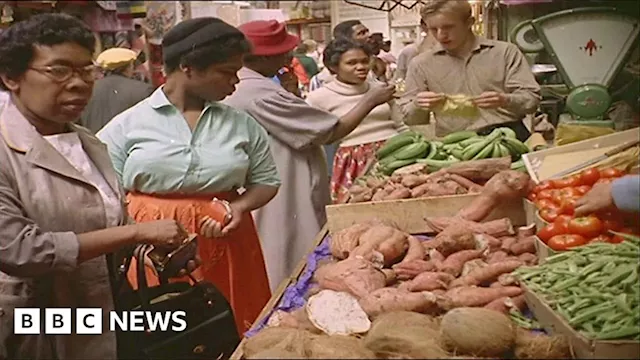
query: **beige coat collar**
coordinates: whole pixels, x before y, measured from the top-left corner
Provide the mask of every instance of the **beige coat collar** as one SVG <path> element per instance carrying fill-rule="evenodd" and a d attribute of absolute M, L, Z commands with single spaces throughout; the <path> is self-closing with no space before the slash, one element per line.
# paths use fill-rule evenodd
<path fill-rule="evenodd" d="M 26 161 L 37 166 L 70 178 L 92 185 L 88 180 L 41 135 L 37 131 L 19 111 L 11 100 L 0 106 L 0 134 L 11 149 L 17 152 L 24 153 Z M 106 145 L 82 127 L 74 124 L 70 124 L 71 130 L 77 133 L 85 151 L 98 169 L 103 175 L 115 193 L 119 193 L 119 185 Z"/>

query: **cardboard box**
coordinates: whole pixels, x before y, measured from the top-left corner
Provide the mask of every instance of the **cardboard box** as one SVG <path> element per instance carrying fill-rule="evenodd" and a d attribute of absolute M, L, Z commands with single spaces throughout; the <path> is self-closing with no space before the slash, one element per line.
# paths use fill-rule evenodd
<path fill-rule="evenodd" d="M 529 174 L 536 183 L 547 179 L 559 172 L 587 161 L 604 154 L 608 151 L 624 143 L 640 138 L 640 130 L 636 128 L 628 130 L 594 138 L 562 146 L 558 146 L 543 150 L 522 155 L 526 167 Z"/>
<path fill-rule="evenodd" d="M 542 263 L 548 257 L 557 254 L 557 252 L 546 245 L 541 239 L 536 236 L 536 244 L 535 242 L 536 252 L 538 257 L 539 263 Z"/>
<path fill-rule="evenodd" d="M 525 285 L 521 285 L 525 292 L 525 298 L 529 308 L 533 313 L 538 322 L 543 326 L 546 331 L 552 334 L 561 334 L 567 336 L 571 345 L 576 358 L 581 359 L 636 359 L 640 358 L 640 342 L 631 340 L 615 341 L 601 341 L 589 339 L 584 336 L 573 329 L 565 319 L 546 304 L 540 296 L 526 287 Z"/>

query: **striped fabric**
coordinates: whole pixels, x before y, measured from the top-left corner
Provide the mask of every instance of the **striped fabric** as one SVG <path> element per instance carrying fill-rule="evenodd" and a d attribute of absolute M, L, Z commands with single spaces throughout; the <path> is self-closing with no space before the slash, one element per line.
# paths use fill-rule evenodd
<path fill-rule="evenodd" d="M 146 6 L 144 1 L 118 1 L 116 4 L 116 13 L 118 18 L 122 19 L 145 18 L 147 10 L 146 11 Z"/>

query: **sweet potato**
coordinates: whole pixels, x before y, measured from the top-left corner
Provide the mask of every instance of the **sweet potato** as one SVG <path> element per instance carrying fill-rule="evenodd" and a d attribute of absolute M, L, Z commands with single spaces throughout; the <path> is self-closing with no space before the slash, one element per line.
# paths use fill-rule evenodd
<path fill-rule="evenodd" d="M 510 247 L 510 252 L 514 255 L 520 255 L 526 253 L 535 253 L 536 249 L 535 244 L 536 240 L 535 236 L 529 236 L 518 241 Z"/>
<path fill-rule="evenodd" d="M 405 256 L 401 262 L 409 262 L 415 260 L 420 260 L 424 259 L 425 255 L 425 250 L 420 240 L 413 236 L 409 235 L 407 238 L 408 244 L 408 248 L 407 252 Z"/>
<path fill-rule="evenodd" d="M 440 243 L 440 240 L 436 241 L 435 238 L 434 239 L 423 241 L 422 244 L 423 247 L 427 252 L 432 249 L 436 249 Z"/>
<path fill-rule="evenodd" d="M 504 285 L 503 285 L 498 281 L 491 283 L 489 287 L 492 288 L 497 288 L 504 287 Z"/>
<path fill-rule="evenodd" d="M 527 265 L 533 265 L 537 264 L 538 259 L 536 254 L 531 253 L 524 253 L 520 255 L 517 258 L 526 264 Z"/>
<path fill-rule="evenodd" d="M 355 184 L 353 184 L 349 189 L 349 193 L 353 195 L 360 194 L 366 191 L 370 191 L 371 189 L 365 185 Z"/>
<path fill-rule="evenodd" d="M 489 252 L 494 252 L 500 249 L 502 242 L 498 239 L 490 235 L 486 234 L 473 234 L 476 242 L 476 248 L 486 249 L 485 248 L 489 249 Z"/>
<path fill-rule="evenodd" d="M 535 235 L 536 231 L 536 225 L 534 224 L 529 224 L 531 225 L 519 227 L 517 230 L 517 236 L 519 240 L 522 239 Z"/>
<path fill-rule="evenodd" d="M 386 196 L 385 195 L 384 200 L 395 200 L 411 198 L 412 194 L 410 190 L 404 187 L 400 187 L 395 189 Z"/>
<path fill-rule="evenodd" d="M 411 190 L 411 197 L 414 198 L 418 198 L 425 194 L 429 190 L 432 185 L 432 184 L 427 182 L 415 187 Z"/>
<path fill-rule="evenodd" d="M 487 264 L 491 264 L 503 261 L 509 256 L 506 252 L 502 251 L 497 251 L 495 252 L 490 254 L 487 258 Z"/>
<path fill-rule="evenodd" d="M 437 249 L 430 249 L 427 253 L 429 259 L 434 262 L 443 262 L 446 258 L 445 256 L 440 253 Z"/>
<path fill-rule="evenodd" d="M 389 193 L 386 189 L 380 188 L 378 189 L 377 189 L 371 199 L 371 201 L 381 201 L 385 199 L 385 198 L 390 192 Z"/>
<path fill-rule="evenodd" d="M 410 281 L 403 283 L 400 287 L 409 291 L 430 291 L 438 289 L 447 289 L 449 283 L 455 279 L 453 275 L 447 273 L 441 272 L 425 272 L 420 274 Z"/>
<path fill-rule="evenodd" d="M 507 157 L 501 158 L 483 159 L 481 160 L 467 161 L 454 164 L 446 169 L 446 173 L 459 175 L 469 180 L 482 182 L 488 180 L 501 171 L 508 170 L 510 169 L 511 159 Z"/>
<path fill-rule="evenodd" d="M 352 257 L 333 264 L 328 264 L 317 269 L 314 275 L 320 288 L 333 290 L 347 292 L 359 298 L 368 294 L 377 289 L 384 287 L 386 284 L 386 279 L 385 274 L 373 266 L 370 262 L 358 257 Z"/>
<path fill-rule="evenodd" d="M 374 291 L 359 300 L 360 304 L 364 311 L 372 318 L 386 312 L 397 311 L 412 311 L 426 313 L 437 310 L 436 300 L 436 296 L 428 292 L 410 292 L 396 288 L 382 288 Z"/>
<path fill-rule="evenodd" d="M 353 225 L 337 232 L 332 237 L 329 245 L 331 253 L 336 259 L 345 259 L 349 256 L 350 252 L 358 246 L 360 240 L 360 236 L 368 230 L 371 226 L 366 223 Z"/>
<path fill-rule="evenodd" d="M 393 236 L 379 244 L 376 250 L 383 255 L 384 259 L 384 265 L 388 267 L 397 262 L 400 261 L 407 251 L 409 246 L 407 239 L 407 235 L 400 232 L 401 231 L 396 231 Z"/>
<path fill-rule="evenodd" d="M 434 239 L 437 243 L 436 249 L 445 256 L 449 256 L 449 255 L 462 250 L 470 250 L 476 248 L 476 241 L 472 232 L 465 228 L 459 228 L 454 226 L 450 226 L 438 234 Z"/>
<path fill-rule="evenodd" d="M 516 237 L 508 236 L 510 237 L 505 237 L 501 238 L 502 240 L 502 244 L 500 250 L 504 251 L 506 253 L 510 253 L 511 249 L 512 246 L 518 241 Z"/>
<path fill-rule="evenodd" d="M 401 183 L 404 187 L 409 188 L 413 188 L 417 186 L 421 185 L 427 182 L 428 180 L 428 175 L 424 174 L 407 174 L 402 177 L 402 179 Z"/>
<path fill-rule="evenodd" d="M 439 305 L 442 309 L 447 310 L 459 307 L 482 307 L 499 298 L 504 297 L 513 297 L 521 295 L 523 291 L 520 287 L 512 287 L 493 288 L 471 287 L 461 287 L 452 289 L 448 291 L 443 298 L 439 300 Z"/>
<path fill-rule="evenodd" d="M 368 177 L 366 180 L 366 184 L 369 188 L 374 189 L 381 188 L 385 186 L 387 182 L 386 179 L 373 177 Z"/>
<path fill-rule="evenodd" d="M 468 220 L 457 217 L 435 217 L 431 218 L 424 218 L 430 228 L 437 232 L 445 231 L 444 230 L 449 227 L 464 228 L 472 232 L 490 235 L 496 237 L 508 236 L 514 234 L 514 230 L 510 220 L 507 218 L 498 219 L 482 223 Z"/>
<path fill-rule="evenodd" d="M 468 179 L 461 176 L 457 174 L 450 174 L 449 176 L 451 180 L 455 181 L 457 183 L 462 186 L 470 192 L 480 192 L 482 188 L 483 187 L 479 185 Z"/>
<path fill-rule="evenodd" d="M 387 286 L 395 284 L 398 279 L 396 272 L 392 269 L 381 269 L 381 270 L 385 276 L 385 282 Z"/>
<path fill-rule="evenodd" d="M 405 234 L 390 226 L 379 224 L 381 225 L 368 226 L 365 232 L 360 235 L 358 246 L 351 251 L 351 254 L 358 256 L 364 256 L 377 249 L 378 246 L 392 237 L 406 236 Z"/>
<path fill-rule="evenodd" d="M 527 305 L 526 300 L 524 294 L 522 294 L 517 296 L 511 297 L 506 300 L 506 304 L 509 308 L 513 308 L 518 310 L 522 312 L 526 309 Z"/>
<path fill-rule="evenodd" d="M 439 270 L 443 272 L 446 272 L 454 276 L 459 276 L 462 271 L 464 264 L 468 261 L 482 257 L 483 253 L 482 248 L 477 250 L 463 250 L 455 253 L 447 257 L 440 267 Z"/>
<path fill-rule="evenodd" d="M 461 275 L 464 276 L 472 272 L 476 269 L 481 268 L 488 266 L 488 264 L 481 259 L 475 259 L 469 261 L 464 264 L 463 269 Z"/>
<path fill-rule="evenodd" d="M 510 298 L 508 297 L 503 297 L 496 299 L 483 307 L 485 308 L 497 311 L 507 315 L 509 314 L 509 308 L 506 303 L 506 301 Z"/>
<path fill-rule="evenodd" d="M 516 277 L 510 273 L 503 273 L 498 277 L 497 282 L 503 286 L 518 286 L 518 281 Z"/>
<path fill-rule="evenodd" d="M 520 261 L 506 261 L 487 265 L 486 267 L 478 268 L 466 275 L 457 279 L 450 284 L 451 287 L 475 286 L 493 282 L 502 274 L 506 273 L 510 273 L 524 264 Z"/>
<path fill-rule="evenodd" d="M 355 203 L 366 202 L 371 201 L 373 196 L 373 192 L 370 188 L 364 191 L 365 192 L 354 194 L 350 194 L 350 196 L 348 200 L 349 203 Z"/>
<path fill-rule="evenodd" d="M 411 279 L 423 272 L 432 271 L 436 270 L 436 265 L 431 261 L 427 261 L 420 259 L 416 259 L 414 260 L 405 262 L 405 261 L 399 263 L 392 266 L 392 268 L 396 275 L 399 280 L 406 280 Z"/>
<path fill-rule="evenodd" d="M 522 172 L 511 170 L 505 170 L 493 176 L 485 185 L 482 192 L 468 205 L 459 211 L 456 215 L 465 219 L 475 221 L 483 221 L 498 205 L 521 199 L 528 194 L 533 185 L 529 175 Z"/>

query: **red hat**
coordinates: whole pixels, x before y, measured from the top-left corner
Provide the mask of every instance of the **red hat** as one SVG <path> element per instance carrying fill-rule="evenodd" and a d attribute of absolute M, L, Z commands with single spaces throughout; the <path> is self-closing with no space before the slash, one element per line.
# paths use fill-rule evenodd
<path fill-rule="evenodd" d="M 253 46 L 252 54 L 259 56 L 267 56 L 285 54 L 292 50 L 298 45 L 299 41 L 298 37 L 287 32 L 285 24 L 274 20 L 256 20 L 240 25 L 238 28 L 245 36 Z"/>

